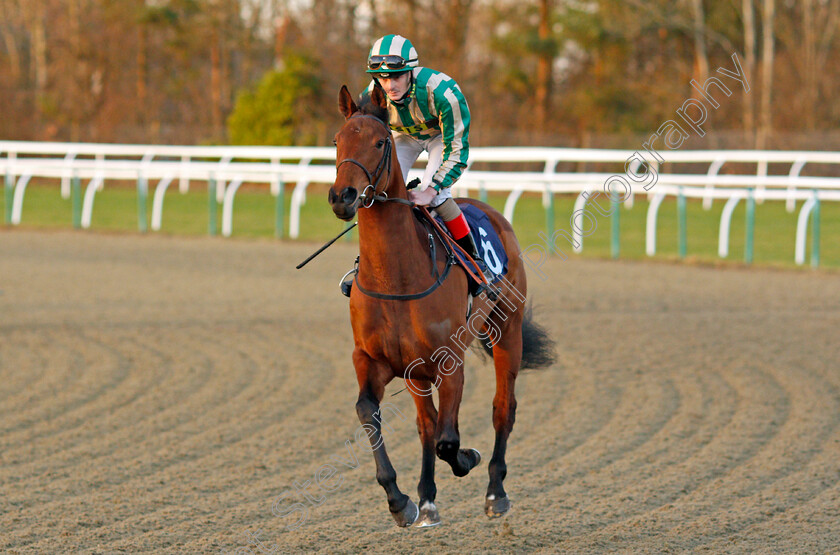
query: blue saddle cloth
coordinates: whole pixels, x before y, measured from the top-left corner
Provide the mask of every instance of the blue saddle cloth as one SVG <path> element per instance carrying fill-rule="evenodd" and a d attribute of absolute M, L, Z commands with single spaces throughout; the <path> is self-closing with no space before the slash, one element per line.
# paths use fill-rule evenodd
<path fill-rule="evenodd" d="M 496 276 L 493 282 L 497 281 L 501 276 L 506 274 L 508 270 L 508 257 L 505 251 L 501 240 L 487 215 L 475 205 L 458 203 L 468 223 L 480 255 L 491 272 Z M 457 263 L 462 266 L 466 265 L 457 249 L 455 253 Z M 444 224 L 440 217 L 436 216 L 437 221 Z M 473 265 L 473 270 L 478 274 L 478 269 Z"/>

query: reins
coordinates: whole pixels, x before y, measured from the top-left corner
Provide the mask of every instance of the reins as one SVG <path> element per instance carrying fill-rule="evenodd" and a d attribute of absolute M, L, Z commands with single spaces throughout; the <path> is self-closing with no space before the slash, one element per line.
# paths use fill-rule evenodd
<path fill-rule="evenodd" d="M 370 297 L 383 300 L 415 300 L 427 296 L 443 284 L 455 262 L 455 257 L 460 256 L 463 260 L 464 271 L 476 281 L 490 285 L 482 272 L 473 272 L 470 261 L 475 264 L 471 256 L 451 237 L 443 230 L 425 206 L 418 207 L 411 201 L 400 198 L 389 198 L 384 190 L 381 192 L 377 191 L 382 178 L 387 175 L 385 181 L 386 187 L 390 180 L 392 165 L 392 139 L 389 127 L 380 119 L 372 115 L 355 113 L 350 118 L 369 118 L 384 126 L 388 132 L 388 137 L 385 141 L 383 154 L 373 172 L 369 171 L 365 165 L 353 158 L 342 159 L 337 165 L 337 169 L 347 162 L 361 168 L 369 182 L 356 200 L 364 208 L 371 208 L 375 202 L 394 202 L 414 208 L 418 208 L 420 212 L 432 225 L 447 254 L 446 264 L 442 275 L 437 271 L 436 254 L 433 235 L 428 233 L 432 260 L 433 276 L 437 278 L 432 285 L 422 292 L 410 294 L 390 294 L 380 293 L 366 289 L 358 282 L 358 256 L 354 269 L 346 274 L 354 273 L 354 283 L 362 293 Z M 300 269 L 359 223 L 355 222 L 325 244 L 295 268 Z"/>
<path fill-rule="evenodd" d="M 469 268 L 470 263 L 475 264 L 474 260 L 450 235 L 443 231 L 437 221 L 429 212 L 425 206 L 418 207 L 423 214 L 432 224 L 436 229 L 440 237 L 453 248 L 453 253 L 460 254 L 464 261 L 463 268 L 475 281 L 484 283 L 485 285 L 490 286 L 483 273 L 479 272 L 478 275 Z"/>

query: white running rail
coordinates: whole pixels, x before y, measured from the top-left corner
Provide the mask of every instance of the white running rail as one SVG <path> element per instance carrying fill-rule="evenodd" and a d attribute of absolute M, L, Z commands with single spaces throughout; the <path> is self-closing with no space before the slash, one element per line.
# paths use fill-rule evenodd
<path fill-rule="evenodd" d="M 213 147 L 0 141 L 0 176 L 4 176 L 8 197 L 7 222 L 20 224 L 26 188 L 32 177 L 54 179 L 60 183 L 62 197 L 70 198 L 72 179 L 87 180 L 81 218 L 82 227 L 90 226 L 95 195 L 110 180 L 130 180 L 138 182 L 138 193 L 152 180 L 156 180 L 151 221 L 152 230 L 160 230 L 165 194 L 170 183 L 177 179 L 180 193 L 187 193 L 191 182 L 217 180 L 216 201 L 222 205 L 222 235 L 229 236 L 233 231 L 233 209 L 235 196 L 242 183 L 267 184 L 275 197 L 283 192 L 286 184 L 294 183 L 288 221 L 290 238 L 299 237 L 301 208 L 306 202 L 306 188 L 312 183 L 333 183 L 335 179 L 335 149 L 331 147 Z M 719 151 L 663 151 L 658 153 L 665 162 L 657 163 L 648 152 L 642 152 L 659 178 L 648 191 L 632 181 L 634 193 L 647 192 L 649 199 L 646 235 L 646 253 L 655 255 L 657 210 L 665 196 L 676 196 L 681 185 L 685 197 L 701 199 L 706 210 L 718 199 L 726 201 L 720 224 L 719 256 L 727 257 L 730 222 L 735 207 L 748 189 L 755 189 L 755 201 L 783 200 L 789 213 L 795 210 L 797 201 L 805 202 L 798 224 L 796 261 L 804 260 L 805 223 L 815 201 L 840 201 L 840 152 L 767 151 L 747 150 Z M 503 215 L 513 222 L 517 202 L 524 193 L 540 193 L 547 208 L 555 193 L 579 194 L 575 208 L 586 207 L 581 193 L 599 191 L 612 175 L 624 175 L 626 167 L 636 171 L 640 166 L 637 151 L 532 147 L 475 147 L 471 149 L 471 166 L 457 183 L 459 191 L 507 192 Z M 753 164 L 755 174 L 726 173 L 727 164 Z M 472 169 L 478 163 L 524 167 L 529 171 Z M 768 175 L 768 165 L 789 164 L 787 175 Z M 820 167 L 831 177 L 802 176 L 803 169 Z M 575 251 L 581 251 L 584 239 L 575 232 Z M 574 171 L 579 165 L 595 166 L 595 171 Z M 705 173 L 696 173 L 698 164 L 706 164 Z M 684 171 L 684 164 L 693 164 L 693 172 Z M 419 176 L 419 170 L 411 170 L 410 177 Z M 623 205 L 632 207 L 632 196 Z"/>

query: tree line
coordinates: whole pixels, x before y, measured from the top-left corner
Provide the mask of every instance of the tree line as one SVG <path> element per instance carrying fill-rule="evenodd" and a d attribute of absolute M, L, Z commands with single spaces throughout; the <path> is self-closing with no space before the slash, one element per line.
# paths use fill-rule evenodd
<path fill-rule="evenodd" d="M 536 144 L 578 146 L 613 146 L 604 137 L 622 141 L 654 131 L 685 99 L 698 96 L 689 81 L 704 82 L 718 66 L 731 67 L 731 54 L 737 53 L 751 86 L 751 94 L 739 94 L 723 104 L 708 124 L 710 131 L 735 134 L 740 148 L 789 147 L 782 139 L 792 133 L 831 138 L 840 125 L 840 104 L 832 98 L 840 83 L 840 0 L 496 0 L 307 0 L 0 0 L 0 139 L 205 144 L 328 144 L 340 122 L 335 98 L 342 83 L 359 92 L 366 86 L 365 61 L 371 42 L 384 33 L 399 33 L 411 39 L 419 51 L 421 64 L 443 71 L 459 81 L 471 107 L 473 144 L 496 145 Z"/>

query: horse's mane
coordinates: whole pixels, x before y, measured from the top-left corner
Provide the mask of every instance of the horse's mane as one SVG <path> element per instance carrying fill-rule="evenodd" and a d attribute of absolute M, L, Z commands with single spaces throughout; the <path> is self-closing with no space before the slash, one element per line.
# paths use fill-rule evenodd
<path fill-rule="evenodd" d="M 366 92 L 361 95 L 358 106 L 360 114 L 370 115 L 380 119 L 387 127 L 389 119 L 387 108 L 380 107 L 373 102 L 370 93 Z M 379 87 L 378 83 L 376 86 Z"/>

